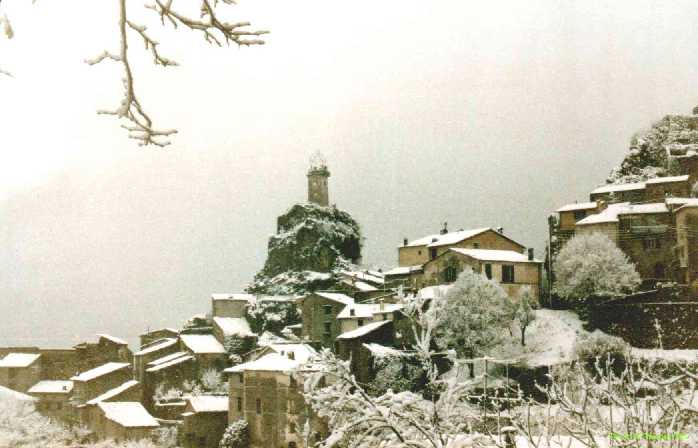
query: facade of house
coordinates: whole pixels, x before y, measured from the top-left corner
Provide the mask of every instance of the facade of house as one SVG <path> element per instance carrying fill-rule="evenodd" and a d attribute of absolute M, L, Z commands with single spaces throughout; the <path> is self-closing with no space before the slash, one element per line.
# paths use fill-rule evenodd
<path fill-rule="evenodd" d="M 235 293 L 233 294 L 214 294 L 211 296 L 212 306 L 212 316 L 215 317 L 241 318 L 245 317 L 247 306 L 255 300 L 255 296 L 251 294 L 239 293 Z"/>
<path fill-rule="evenodd" d="M 136 402 L 102 402 L 97 405 L 97 417 L 91 422 L 89 427 L 94 433 L 98 439 L 111 439 L 117 442 L 144 439 L 148 439 L 152 437 L 152 431 L 160 426 L 156 419 L 150 415 L 140 403 Z"/>
<path fill-rule="evenodd" d="M 217 448 L 228 424 L 228 414 L 229 400 L 227 396 L 202 395 L 188 398 L 182 415 L 183 421 L 179 431 L 179 437 L 182 448 Z"/>
<path fill-rule="evenodd" d="M 181 389 L 184 382 L 193 380 L 199 378 L 199 369 L 195 357 L 187 351 L 180 351 L 159 358 L 146 364 L 143 380 L 143 402 L 147 409 L 154 413 L 159 403 L 154 402 L 152 398 L 155 393 L 158 386 L 161 385 L 166 389 L 175 388 Z"/>
<path fill-rule="evenodd" d="M 229 424 L 243 418 L 248 422 L 250 434 L 250 448 L 284 447 L 293 448 L 305 448 L 306 444 L 302 433 L 307 421 L 310 431 L 310 438 L 313 443 L 323 440 L 327 434 L 327 427 L 322 420 L 315 416 L 303 398 L 303 383 L 306 377 L 300 361 L 274 353 L 269 353 L 254 361 L 236 366 L 225 370 L 229 375 L 229 407 L 228 418 Z"/>
<path fill-rule="evenodd" d="M 377 344 L 385 346 L 390 346 L 394 345 L 394 328 L 393 321 L 389 320 L 380 320 L 362 326 L 350 331 L 343 333 L 337 337 L 336 343 L 338 356 L 345 360 L 350 360 L 351 371 L 359 382 L 366 383 L 372 380 L 375 375 L 374 368 L 373 353 L 363 345 L 368 344 Z"/>
<path fill-rule="evenodd" d="M 14 353 L 9 353 L 0 360 L 0 385 L 19 392 L 26 392 L 41 379 L 41 355 L 37 353 Z"/>
<path fill-rule="evenodd" d="M 98 338 L 97 342 L 83 342 L 73 347 L 76 352 L 78 367 L 78 371 L 83 372 L 94 368 L 109 362 L 119 362 L 132 363 L 132 353 L 128 347 L 128 343 L 124 340 L 105 334 L 97 334 Z"/>
<path fill-rule="evenodd" d="M 133 376 L 131 365 L 127 363 L 109 362 L 102 365 L 79 374 L 69 379 L 73 382 L 73 400 L 76 405 L 81 405 L 131 380 Z"/>
<path fill-rule="evenodd" d="M 71 421 L 75 416 L 73 407 L 70 404 L 70 397 L 72 396 L 73 382 L 68 380 L 42 380 L 32 386 L 27 392 L 28 395 L 34 397 L 38 400 L 35 404 L 36 410 L 43 415 L 56 419 L 64 421 Z"/>
<path fill-rule="evenodd" d="M 534 258 L 532 248 L 525 254 L 508 250 L 472 249 L 452 248 L 437 257 L 424 265 L 424 272 L 421 279 L 417 282 L 420 288 L 426 286 L 453 283 L 464 269 L 471 269 L 498 283 L 511 298 L 516 298 L 524 288 L 529 288 L 536 299 L 540 299 L 540 286 L 542 279 L 542 262 Z"/>
<path fill-rule="evenodd" d="M 122 384 L 76 407 L 78 421 L 85 426 L 90 427 L 99 417 L 99 413 L 98 404 L 106 402 L 143 402 L 143 391 L 140 383 L 135 380 L 128 380 Z"/>
<path fill-rule="evenodd" d="M 301 338 L 305 341 L 311 341 L 319 343 L 325 347 L 332 348 L 335 339 L 341 332 L 341 326 L 337 316 L 346 306 L 354 303 L 354 299 L 342 293 L 322 292 L 321 291 L 309 294 L 301 299 L 302 333 Z"/>
<path fill-rule="evenodd" d="M 178 337 L 179 331 L 175 329 L 171 328 L 162 328 L 160 329 L 149 330 L 139 336 L 140 343 L 139 346 L 142 349 L 156 341 L 164 339 L 175 339 Z"/>
<path fill-rule="evenodd" d="M 340 322 L 341 334 L 354 330 L 367 324 L 379 321 L 400 319 L 402 315 L 399 311 L 403 309 L 404 305 L 383 302 L 379 303 L 357 303 L 347 306 L 338 314 L 337 318 Z"/>

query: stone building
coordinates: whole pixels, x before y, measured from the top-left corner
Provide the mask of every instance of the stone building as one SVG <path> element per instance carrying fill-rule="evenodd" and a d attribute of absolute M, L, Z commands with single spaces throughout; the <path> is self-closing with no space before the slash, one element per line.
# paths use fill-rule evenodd
<path fill-rule="evenodd" d="M 143 402 L 143 390 L 140 383 L 135 380 L 128 380 L 122 384 L 105 392 L 83 404 L 76 406 L 77 418 L 82 424 L 89 427 L 98 419 L 99 413 L 98 404 L 106 402 L 121 402 L 125 401 L 132 402 Z"/>
<path fill-rule="evenodd" d="M 175 329 L 171 328 L 160 328 L 162 329 L 149 330 L 139 336 L 140 343 L 139 346 L 142 350 L 146 345 L 149 345 L 156 341 L 168 338 L 178 338 L 179 331 Z"/>
<path fill-rule="evenodd" d="M 225 348 L 213 334 L 180 334 L 180 351 L 185 351 L 192 355 L 195 359 L 198 367 L 201 372 L 212 368 L 218 370 L 223 370 L 227 363 L 227 354 Z"/>
<path fill-rule="evenodd" d="M 41 379 L 41 355 L 37 353 L 10 353 L 0 360 L 0 385 L 19 392 L 26 392 Z"/>
<path fill-rule="evenodd" d="M 345 294 L 328 292 L 317 291 L 306 296 L 300 299 L 302 323 L 302 339 L 306 341 L 310 341 L 319 343 L 328 348 L 332 348 L 334 340 L 341 332 L 341 325 L 336 316 L 347 306 L 354 303 L 353 299 Z"/>
<path fill-rule="evenodd" d="M 338 314 L 337 318 L 340 322 L 341 333 L 345 333 L 354 330 L 367 324 L 377 321 L 401 319 L 402 315 L 399 311 L 403 309 L 404 305 L 400 304 L 386 303 L 382 302 L 380 303 L 357 303 L 345 306 L 343 310 Z"/>
<path fill-rule="evenodd" d="M 139 381 L 143 382 L 144 380 L 146 366 L 151 362 L 179 351 L 179 338 L 163 338 L 165 339 L 154 340 L 141 347 L 141 349 L 133 354 L 134 378 Z"/>
<path fill-rule="evenodd" d="M 311 160 L 311 165 L 307 174 L 308 182 L 308 202 L 314 203 L 321 206 L 325 207 L 329 206 L 328 178 L 330 177 L 330 173 L 327 167 L 327 163 L 321 155 L 317 154 Z"/>
<path fill-rule="evenodd" d="M 90 423 L 90 428 L 95 434 L 98 439 L 111 439 L 117 442 L 152 438 L 152 431 L 160 426 L 158 422 L 146 410 L 139 402 L 102 402 L 97 405 L 98 414 L 94 421 Z"/>
<path fill-rule="evenodd" d="M 212 294 L 211 298 L 212 304 L 212 317 L 241 318 L 245 317 L 247 306 L 255 300 L 255 296 L 251 294 L 241 293 L 226 294 Z"/>
<path fill-rule="evenodd" d="M 107 334 L 98 334 L 98 339 L 96 343 L 88 342 L 84 342 L 74 346 L 76 353 L 78 367 L 78 371 L 83 372 L 104 364 L 108 362 L 119 362 L 132 363 L 132 353 L 128 347 L 128 343 L 124 340 Z"/>
<path fill-rule="evenodd" d="M 327 434 L 327 425 L 314 415 L 311 408 L 305 402 L 303 395 L 303 384 L 308 372 L 304 370 L 300 361 L 274 353 L 269 353 L 254 361 L 238 365 L 225 370 L 229 375 L 229 407 L 228 418 L 229 424 L 243 418 L 248 422 L 250 434 L 250 448 L 260 448 L 275 447 L 306 448 L 303 430 L 307 422 L 309 428 L 310 439 L 313 444 L 324 439 Z"/>
<path fill-rule="evenodd" d="M 157 412 L 159 417 L 161 414 L 156 411 L 159 405 L 152 400 L 158 386 L 160 385 L 166 389 L 181 389 L 184 382 L 194 380 L 199 378 L 199 371 L 195 357 L 191 354 L 185 351 L 180 351 L 159 358 L 146 364 L 143 380 L 143 402 L 147 409 L 153 412 Z"/>
<path fill-rule="evenodd" d="M 127 363 L 109 362 L 100 366 L 83 372 L 69 379 L 73 381 L 74 386 L 73 391 L 73 400 L 76 405 L 84 404 L 88 401 L 101 395 L 108 391 L 120 386 L 126 382 L 132 380 L 133 376 L 131 365 Z"/>
<path fill-rule="evenodd" d="M 217 448 L 228 424 L 228 416 L 229 400 L 228 396 L 201 395 L 188 398 L 182 415 L 183 421 L 179 431 L 179 437 L 182 448 Z"/>
<path fill-rule="evenodd" d="M 56 419 L 64 421 L 69 421 L 73 420 L 75 416 L 73 407 L 70 404 L 70 397 L 72 396 L 73 382 L 66 380 L 42 380 L 32 386 L 27 392 L 30 396 L 34 397 L 38 400 L 35 405 L 36 410 L 43 415 Z"/>
<path fill-rule="evenodd" d="M 529 249 L 527 254 L 509 250 L 471 249 L 452 248 L 425 264 L 421 280 L 416 281 L 419 287 L 441 284 L 453 283 L 464 269 L 471 269 L 498 283 L 511 298 L 516 298 L 524 288 L 530 289 L 535 298 L 540 299 L 540 286 L 542 279 L 542 262 L 534 258 L 533 249 Z"/>
<path fill-rule="evenodd" d="M 360 383 L 366 383 L 373 379 L 375 373 L 373 369 L 374 368 L 372 351 L 363 346 L 366 344 L 378 344 L 384 346 L 391 346 L 395 343 L 393 322 L 390 320 L 381 320 L 364 325 L 350 331 L 343 333 L 337 337 L 336 343 L 337 347 L 336 350 L 339 357 L 345 360 L 350 360 L 350 366 L 352 372 Z"/>

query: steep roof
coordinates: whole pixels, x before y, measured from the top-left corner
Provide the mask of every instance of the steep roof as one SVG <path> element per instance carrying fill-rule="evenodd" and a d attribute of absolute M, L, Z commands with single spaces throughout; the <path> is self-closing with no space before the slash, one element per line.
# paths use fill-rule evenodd
<path fill-rule="evenodd" d="M 31 394 L 68 394 L 72 391 L 73 387 L 73 382 L 68 380 L 42 380 L 32 386 L 27 392 Z"/>
<path fill-rule="evenodd" d="M 136 428 L 158 427 L 160 426 L 153 416 L 148 413 L 141 403 L 135 402 L 101 402 L 97 404 L 103 412 L 105 417 L 123 427 Z"/>
<path fill-rule="evenodd" d="M 468 256 L 481 261 L 496 261 L 518 263 L 541 263 L 541 261 L 536 259 L 530 260 L 529 261 L 528 256 L 514 251 L 506 250 L 474 249 L 451 248 L 450 251 Z"/>
<path fill-rule="evenodd" d="M 115 344 L 120 345 L 128 345 L 128 342 L 122 339 L 112 336 L 108 334 L 97 334 L 98 337 L 101 338 L 105 339 Z"/>
<path fill-rule="evenodd" d="M 228 396 L 199 395 L 190 397 L 186 400 L 190 403 L 192 410 L 197 413 L 224 412 L 228 412 L 229 399 Z"/>
<path fill-rule="evenodd" d="M 254 334 L 251 330 L 248 321 L 244 318 L 222 317 L 213 317 L 214 322 L 221 330 L 225 336 L 237 336 L 241 337 L 250 336 Z"/>
<path fill-rule="evenodd" d="M 192 334 L 183 334 L 179 336 L 185 346 L 195 354 L 211 354 L 226 353 L 225 349 L 221 343 L 212 335 L 208 334 L 204 335 Z"/>
<path fill-rule="evenodd" d="M 338 293 L 327 292 L 319 291 L 315 291 L 314 294 L 324 298 L 338 302 L 346 305 L 354 303 L 354 299 L 344 294 Z"/>
<path fill-rule="evenodd" d="M 0 360 L 0 368 L 4 367 L 11 368 L 19 368 L 28 367 L 40 358 L 41 354 L 31 353 L 13 353 L 15 352 L 7 354 L 3 359 Z"/>
<path fill-rule="evenodd" d="M 253 371 L 291 371 L 297 369 L 302 363 L 297 360 L 291 360 L 286 356 L 282 356 L 276 353 L 269 353 L 254 361 L 241 364 L 235 366 L 224 370 L 224 372 L 231 373 L 236 373 L 248 370 Z"/>
<path fill-rule="evenodd" d="M 556 212 L 563 212 L 581 210 L 595 209 L 599 205 L 594 201 L 590 202 L 587 202 L 568 204 L 557 209 Z"/>
<path fill-rule="evenodd" d="M 364 336 L 374 331 L 391 322 L 390 320 L 381 320 L 383 321 L 374 322 L 364 325 L 354 330 L 343 333 L 336 338 L 338 339 L 353 339 Z"/>
<path fill-rule="evenodd" d="M 71 380 L 76 381 L 83 381 L 81 382 L 89 381 L 122 369 L 130 367 L 130 363 L 113 362 L 109 362 L 102 365 L 92 369 L 88 370 L 77 375 L 72 377 Z"/>
<path fill-rule="evenodd" d="M 95 398 L 90 400 L 85 403 L 88 405 L 92 405 L 97 404 L 101 402 L 107 401 L 139 385 L 139 382 L 135 380 L 130 380 L 114 388 L 109 390 Z"/>
<path fill-rule="evenodd" d="M 140 356 L 156 352 L 170 347 L 177 344 L 178 340 L 175 338 L 164 338 L 160 342 L 150 345 L 143 349 L 135 353 L 134 352 L 134 356 Z"/>

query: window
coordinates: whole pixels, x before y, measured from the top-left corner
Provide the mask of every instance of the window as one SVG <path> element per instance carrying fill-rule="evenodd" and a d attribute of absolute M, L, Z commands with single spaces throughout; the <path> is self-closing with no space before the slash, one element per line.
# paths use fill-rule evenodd
<path fill-rule="evenodd" d="M 473 248 L 478 249 L 480 246 L 478 242 L 474 242 L 473 244 Z"/>
<path fill-rule="evenodd" d="M 652 250 L 656 250 L 661 248 L 661 239 L 652 238 L 650 239 L 643 239 L 643 249 L 646 251 Z"/>
<path fill-rule="evenodd" d="M 325 322 L 324 325 L 324 335 L 326 336 L 330 336 L 331 332 L 331 323 L 329 322 Z"/>
<path fill-rule="evenodd" d="M 364 319 L 358 319 L 358 326 L 363 326 L 364 324 Z"/>
<path fill-rule="evenodd" d="M 492 265 L 490 264 L 485 264 L 484 269 L 485 267 L 485 274 L 487 278 L 491 280 L 492 278 Z"/>
<path fill-rule="evenodd" d="M 384 320 L 388 320 L 388 315 L 387 313 L 383 313 L 382 315 L 382 319 Z"/>
<path fill-rule="evenodd" d="M 324 314 L 327 315 L 333 314 L 332 313 L 332 305 L 323 305 Z"/>
<path fill-rule="evenodd" d="M 433 259 L 437 257 L 437 249 L 435 248 L 430 248 L 429 252 L 430 254 L 430 258 Z"/>
<path fill-rule="evenodd" d="M 242 412 L 242 397 L 237 397 L 237 412 Z"/>
<path fill-rule="evenodd" d="M 198 446 L 202 448 L 205 448 L 206 446 L 206 436 L 200 436 L 198 439 Z"/>
<path fill-rule="evenodd" d="M 257 414 L 261 414 L 262 410 L 261 399 L 256 399 L 256 412 Z"/>
<path fill-rule="evenodd" d="M 444 271 L 444 281 L 448 283 L 455 282 L 457 277 L 457 271 L 455 267 L 453 266 L 448 266 Z"/>
<path fill-rule="evenodd" d="M 422 251 L 420 250 L 418 250 L 418 255 L 422 255 Z"/>
<path fill-rule="evenodd" d="M 575 222 L 585 218 L 586 216 L 586 211 L 584 210 L 578 210 L 574 211 L 574 218 Z"/>
<path fill-rule="evenodd" d="M 502 283 L 515 283 L 514 266 L 512 265 L 502 265 Z"/>

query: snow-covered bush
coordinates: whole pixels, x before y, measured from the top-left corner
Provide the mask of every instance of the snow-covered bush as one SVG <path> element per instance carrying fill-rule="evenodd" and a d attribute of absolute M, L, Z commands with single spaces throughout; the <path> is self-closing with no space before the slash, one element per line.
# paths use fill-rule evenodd
<path fill-rule="evenodd" d="M 634 266 L 627 257 L 606 235 L 599 233 L 578 235 L 569 240 L 560 251 L 554 262 L 556 279 L 553 291 L 561 298 L 571 303 L 579 303 L 591 297 L 611 297 L 618 296 L 632 292 L 640 285 L 641 279 Z"/>
<path fill-rule="evenodd" d="M 579 339 L 575 345 L 574 351 L 576 357 L 580 363 L 586 367 L 589 372 L 593 373 L 606 372 L 610 361 L 610 365 L 613 371 L 619 374 L 625 369 L 630 355 L 630 345 L 621 338 L 609 335 L 597 330 L 587 336 Z"/>
<path fill-rule="evenodd" d="M 262 297 L 257 300 L 246 308 L 246 317 L 250 325 L 251 330 L 257 334 L 261 334 L 268 331 L 278 335 L 287 326 L 296 324 L 302 322 L 296 306 L 295 302 L 288 300 L 266 300 Z"/>
<path fill-rule="evenodd" d="M 514 317 L 519 327 L 521 339 L 521 345 L 525 347 L 525 332 L 528 327 L 536 318 L 535 310 L 538 304 L 529 287 L 525 287 L 521 292 L 517 300 L 514 312 Z"/>
<path fill-rule="evenodd" d="M 222 377 L 221 373 L 216 370 L 211 368 L 203 372 L 200 379 L 201 385 L 205 392 L 210 393 L 219 394 L 223 394 L 227 393 L 227 386 Z"/>
<path fill-rule="evenodd" d="M 435 340 L 440 347 L 454 349 L 460 358 L 470 358 L 486 354 L 494 347 L 501 343 L 505 337 L 511 337 L 508 330 L 511 323 L 511 301 L 500 285 L 482 275 L 466 269 L 460 275 L 443 299 L 434 299 L 429 312 L 434 320 L 433 324 Z M 469 371 L 473 375 L 472 364 Z"/>
<path fill-rule="evenodd" d="M 249 432 L 248 423 L 243 419 L 239 419 L 228 426 L 225 431 L 219 444 L 219 448 L 249 448 Z"/>

